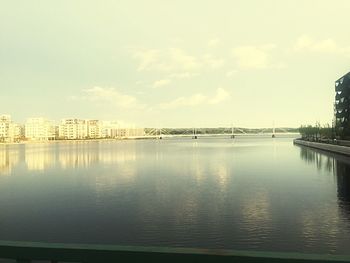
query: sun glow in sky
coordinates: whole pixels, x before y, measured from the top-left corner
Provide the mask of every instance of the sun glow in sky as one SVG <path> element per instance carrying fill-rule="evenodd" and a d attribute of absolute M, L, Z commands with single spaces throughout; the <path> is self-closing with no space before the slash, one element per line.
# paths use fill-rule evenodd
<path fill-rule="evenodd" d="M 15 1 L 2 1 L 0 12 L 0 114 L 10 113 L 15 121 L 23 121 L 28 117 L 41 116 L 56 120 L 69 117 L 120 120 L 142 126 L 175 127 L 196 127 L 230 126 L 232 122 L 237 126 L 253 127 L 282 126 L 298 127 L 302 124 L 331 123 L 333 114 L 334 90 L 334 81 L 350 70 L 350 48 L 349 19 L 350 1 L 273 0 L 217 1 L 182 0 L 172 1 L 157 0 L 101 1 Z"/>

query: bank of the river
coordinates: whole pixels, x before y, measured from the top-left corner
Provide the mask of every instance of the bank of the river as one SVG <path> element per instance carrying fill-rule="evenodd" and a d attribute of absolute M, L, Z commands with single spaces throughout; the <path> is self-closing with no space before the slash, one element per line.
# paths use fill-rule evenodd
<path fill-rule="evenodd" d="M 110 141 L 125 140 L 129 138 L 116 138 L 114 139 L 92 139 L 86 140 L 88 139 L 72 140 L 58 140 L 40 141 L 25 141 L 6 143 L 0 143 L 0 147 L 2 144 L 3 146 L 10 145 L 15 145 L 34 144 L 49 144 L 64 143 L 83 142 L 92 142 L 103 141 L 101 142 Z"/>
<path fill-rule="evenodd" d="M 324 143 L 314 142 L 307 141 L 300 139 L 295 139 L 294 142 L 294 144 L 301 145 L 305 146 L 322 150 L 331 152 L 345 155 L 350 156 L 350 147 L 346 146 L 337 145 Z"/>

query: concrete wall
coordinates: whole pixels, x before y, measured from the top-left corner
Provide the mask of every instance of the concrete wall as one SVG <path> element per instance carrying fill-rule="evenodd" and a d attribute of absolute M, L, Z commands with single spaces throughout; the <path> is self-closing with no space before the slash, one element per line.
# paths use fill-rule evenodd
<path fill-rule="evenodd" d="M 350 147 L 344 146 L 335 145 L 322 143 L 312 142 L 304 141 L 299 139 L 295 139 L 294 142 L 294 144 L 302 145 L 305 146 L 318 149 L 332 152 L 345 155 L 350 156 Z"/>

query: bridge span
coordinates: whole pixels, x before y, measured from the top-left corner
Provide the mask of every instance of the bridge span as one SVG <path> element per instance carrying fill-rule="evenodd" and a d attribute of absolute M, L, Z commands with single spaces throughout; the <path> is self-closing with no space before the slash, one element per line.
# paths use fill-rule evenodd
<path fill-rule="evenodd" d="M 135 136 L 123 137 L 123 139 L 156 139 L 177 138 L 189 138 L 193 139 L 206 138 L 226 138 L 233 139 L 236 137 L 267 137 L 272 138 L 276 137 L 295 136 L 299 135 L 299 133 L 288 132 L 284 132 L 282 133 L 250 133 L 228 134 L 148 134 L 141 136 Z"/>

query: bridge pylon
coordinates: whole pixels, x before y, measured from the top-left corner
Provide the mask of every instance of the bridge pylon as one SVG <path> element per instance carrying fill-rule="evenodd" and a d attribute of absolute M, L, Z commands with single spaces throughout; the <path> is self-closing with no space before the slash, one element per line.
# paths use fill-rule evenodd
<path fill-rule="evenodd" d="M 196 128 L 194 126 L 193 130 L 193 134 L 192 139 L 198 139 L 196 132 Z"/>
<path fill-rule="evenodd" d="M 234 131 L 234 127 L 232 123 L 231 126 L 231 139 L 234 139 L 235 138 Z"/>

